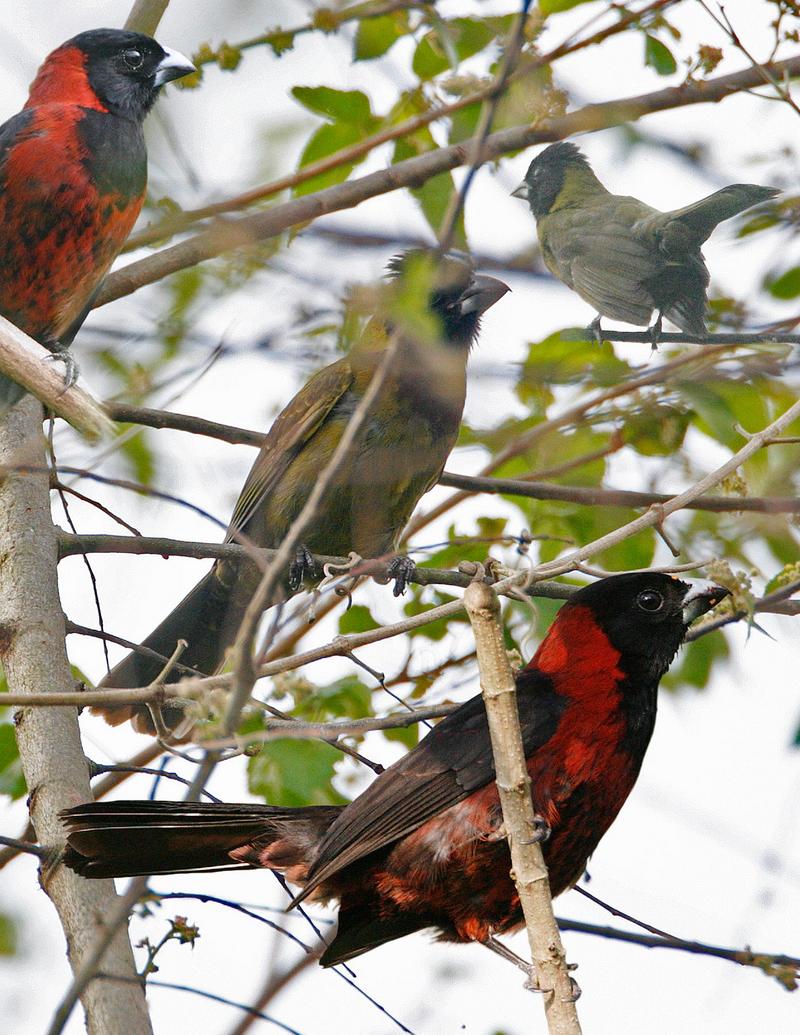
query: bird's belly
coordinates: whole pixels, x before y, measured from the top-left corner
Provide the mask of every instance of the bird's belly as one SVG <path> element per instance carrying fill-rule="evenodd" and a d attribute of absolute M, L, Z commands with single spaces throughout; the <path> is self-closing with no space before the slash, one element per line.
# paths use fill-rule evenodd
<path fill-rule="evenodd" d="M 427 421 L 407 415 L 387 421 L 384 417 L 373 418 L 358 438 L 351 457 L 336 475 L 323 500 L 316 519 L 304 536 L 304 543 L 313 554 L 344 555 L 353 549 L 365 558 L 379 556 L 393 550 L 418 500 L 439 472 L 454 442 L 456 429 L 443 435 Z M 346 420 L 328 423 L 290 463 L 259 517 L 263 540 L 255 529 L 248 528 L 246 533 L 269 546 L 277 546 L 291 523 L 299 513 L 328 463 L 339 441 Z"/>
<path fill-rule="evenodd" d="M 376 908 L 387 918 L 398 913 L 426 918 L 426 926 L 435 926 L 442 941 L 483 941 L 490 935 L 514 930 L 524 922 L 518 894 L 510 875 L 511 857 L 504 834 L 497 786 L 493 782 L 440 814 L 397 843 L 377 866 L 369 883 L 374 884 Z M 551 836 L 542 845 L 553 897 L 563 893 L 582 876 L 589 858 L 629 794 L 638 770 L 627 755 L 618 752 L 605 767 L 575 788 L 568 787 L 566 777 L 561 782 L 562 792 L 534 783 L 535 810 L 551 824 Z"/>

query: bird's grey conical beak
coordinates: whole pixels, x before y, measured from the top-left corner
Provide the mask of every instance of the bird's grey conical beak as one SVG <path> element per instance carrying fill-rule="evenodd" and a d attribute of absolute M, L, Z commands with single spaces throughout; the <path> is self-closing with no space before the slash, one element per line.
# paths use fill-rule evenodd
<path fill-rule="evenodd" d="M 498 279 L 484 275 L 474 275 L 469 286 L 459 298 L 459 302 L 462 315 L 474 312 L 482 314 L 492 306 L 510 290 L 509 286 Z"/>
<path fill-rule="evenodd" d="M 526 181 L 523 180 L 511 193 L 511 197 L 519 198 L 526 201 L 529 201 L 529 187 Z"/>
<path fill-rule="evenodd" d="M 706 580 L 688 580 L 690 587 L 682 603 L 682 609 L 683 621 L 687 626 L 696 619 L 705 614 L 717 605 L 726 597 L 730 595 L 730 591 L 720 586 Z"/>
<path fill-rule="evenodd" d="M 154 79 L 154 86 L 159 87 L 168 82 L 179 79 L 198 70 L 191 61 L 177 51 L 164 46 L 165 55 L 157 67 Z"/>

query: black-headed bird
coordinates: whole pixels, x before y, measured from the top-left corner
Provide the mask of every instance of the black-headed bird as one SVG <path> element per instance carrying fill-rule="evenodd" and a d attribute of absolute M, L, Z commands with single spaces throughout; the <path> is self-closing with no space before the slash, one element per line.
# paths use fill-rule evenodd
<path fill-rule="evenodd" d="M 413 932 L 432 927 L 441 941 L 484 943 L 505 955 L 493 936 L 520 928 L 523 918 L 504 829 L 484 702 L 480 695 L 461 705 L 348 805 L 290 808 L 268 805 L 153 801 L 91 802 L 62 812 L 68 831 L 65 865 L 90 878 L 264 867 L 278 870 L 303 892 L 295 899 L 339 899 L 338 929 L 320 961 L 329 967 Z M 728 595 L 726 589 L 706 583 L 692 584 L 662 573 L 636 572 L 609 577 L 576 592 L 560 610 L 534 657 L 515 677 L 523 748 L 544 851 L 553 896 L 574 885 L 636 782 L 655 725 L 658 687 L 690 625 Z"/>
<path fill-rule="evenodd" d="M 346 556 L 352 551 L 367 559 L 392 554 L 418 501 L 437 481 L 457 438 L 465 400 L 467 358 L 479 332 L 481 316 L 510 289 L 501 280 L 477 274 L 466 257 L 413 250 L 391 261 L 385 299 L 348 355 L 316 373 L 279 414 L 267 435 L 236 504 L 225 541 L 244 540 L 258 547 L 278 548 L 329 461 L 392 340 L 396 343 L 389 372 L 343 466 L 338 470 L 305 537 L 294 572 L 284 580 L 283 594 L 297 590 L 304 580 L 303 561 L 311 554 Z M 217 560 L 210 571 L 143 642 L 144 646 L 168 658 L 181 638 L 189 643 L 169 681 L 180 679 L 186 668 L 210 675 L 219 669 L 261 579 L 262 571 L 251 558 Z M 132 651 L 102 680 L 100 687 L 134 687 L 150 685 L 164 666 L 161 660 Z M 148 709 L 124 707 L 93 708 L 114 725 L 133 717 L 136 729 L 152 731 Z M 414 313 L 407 294 L 418 288 L 426 292 Z M 402 590 L 405 568 L 399 566 L 395 591 Z"/>
<path fill-rule="evenodd" d="M 633 197 L 611 194 L 599 181 L 582 152 L 573 143 L 561 142 L 546 147 L 530 164 L 524 180 L 511 195 L 528 201 L 536 222 L 543 260 L 551 272 L 592 306 L 599 313 L 591 327 L 600 338 L 602 316 L 643 327 L 649 324 L 654 309 L 658 315 L 650 333 L 656 343 L 664 317 L 687 333 L 703 337 L 706 333 L 705 317 L 709 274 L 700 248 L 718 224 L 778 194 L 778 189 L 750 184 L 732 184 L 684 208 L 662 213 Z"/>

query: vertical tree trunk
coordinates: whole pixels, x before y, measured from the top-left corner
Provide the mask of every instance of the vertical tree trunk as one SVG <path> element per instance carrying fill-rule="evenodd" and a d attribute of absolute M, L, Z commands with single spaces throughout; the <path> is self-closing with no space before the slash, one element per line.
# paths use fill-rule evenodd
<path fill-rule="evenodd" d="M 65 630 L 57 583 L 57 543 L 50 512 L 48 474 L 8 474 L 0 486 L 0 653 L 10 689 L 16 693 L 71 690 L 73 685 L 65 647 Z M 58 810 L 92 799 L 75 708 L 20 708 L 16 716 L 19 751 L 29 791 L 31 816 L 39 842 L 47 847 L 62 847 L 64 838 Z M 102 931 L 103 921 L 117 900 L 112 881 L 87 881 L 58 865 L 41 873 L 41 885 L 56 908 L 66 938 L 68 959 L 75 973 Z M 89 1032 L 95 1035 L 148 1035 L 152 1031 L 141 985 L 93 979 L 82 994 Z M 44 442 L 41 430 L 42 411 L 39 403 L 28 395 L 0 424 L 0 465 L 44 464 Z M 129 979 L 136 977 L 132 952 L 124 925 L 102 959 L 102 971 Z"/>

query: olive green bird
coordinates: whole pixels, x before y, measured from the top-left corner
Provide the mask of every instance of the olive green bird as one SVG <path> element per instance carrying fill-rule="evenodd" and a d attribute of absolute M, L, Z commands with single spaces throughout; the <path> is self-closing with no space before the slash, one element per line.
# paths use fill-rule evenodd
<path fill-rule="evenodd" d="M 242 490 L 229 525 L 226 542 L 246 540 L 259 547 L 277 548 L 295 520 L 342 437 L 349 420 L 364 395 L 391 339 L 398 341 L 392 367 L 356 439 L 349 458 L 333 480 L 299 554 L 299 562 L 284 583 L 284 593 L 298 589 L 308 572 L 301 569 L 311 554 L 346 556 L 352 549 L 367 559 L 392 554 L 420 497 L 436 483 L 458 435 L 465 399 L 467 356 L 478 335 L 481 316 L 510 289 L 501 280 L 477 274 L 465 257 L 450 255 L 437 259 L 417 250 L 395 258 L 389 265 L 388 303 L 381 312 L 391 312 L 409 283 L 427 283 L 430 293 L 412 334 L 409 323 L 374 314 L 350 354 L 316 373 L 275 419 Z M 187 668 L 211 675 L 219 669 L 262 575 L 252 559 L 218 559 L 211 570 L 145 640 L 142 645 L 168 658 L 181 638 L 189 644 L 171 678 L 177 681 Z M 100 682 L 103 687 L 133 687 L 149 685 L 164 667 L 157 658 L 133 651 Z M 137 730 L 152 731 L 149 713 L 144 708 L 94 708 L 114 726 L 132 716 Z M 395 592 L 402 591 L 407 567 L 401 563 L 396 568 Z"/>
<path fill-rule="evenodd" d="M 664 317 L 689 334 L 704 336 L 709 274 L 700 248 L 719 223 L 780 193 L 774 188 L 750 184 L 732 184 L 684 208 L 663 213 L 632 197 L 612 194 L 600 183 L 582 152 L 572 143 L 560 142 L 548 147 L 531 162 L 524 180 L 511 194 L 528 201 L 536 222 L 543 259 L 549 270 L 597 310 L 598 315 L 590 327 L 600 339 L 602 316 L 643 327 L 649 324 L 654 309 L 658 316 L 650 330 L 654 344 L 658 339 Z"/>

